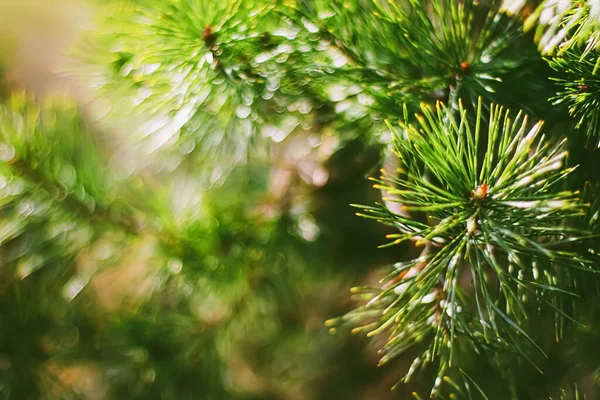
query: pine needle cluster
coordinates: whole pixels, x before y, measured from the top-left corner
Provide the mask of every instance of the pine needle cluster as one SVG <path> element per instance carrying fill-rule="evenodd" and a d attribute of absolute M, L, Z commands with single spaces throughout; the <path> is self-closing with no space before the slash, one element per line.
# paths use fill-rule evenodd
<path fill-rule="evenodd" d="M 528 359 L 528 346 L 543 351 L 525 331 L 529 319 L 528 302 L 536 301 L 549 307 L 561 318 L 573 319 L 563 310 L 564 295 L 574 295 L 570 269 L 596 271 L 585 258 L 561 248 L 567 243 L 579 240 L 589 233 L 556 222 L 581 217 L 586 209 L 575 193 L 564 189 L 564 181 L 575 169 L 565 166 L 567 155 L 561 144 L 548 141 L 541 132 L 541 123 L 530 125 L 527 118 L 519 113 L 512 119 L 508 110 L 491 104 L 489 117 L 483 118 L 481 101 L 473 124 L 462 105 L 456 112 L 439 103 L 435 110 L 424 106 L 416 124 L 403 123 L 394 136 L 395 151 L 399 164 L 397 172 L 377 180 L 376 187 L 391 195 L 388 200 L 401 203 L 403 211 L 427 214 L 427 221 L 402 216 L 391 211 L 384 205 L 363 208 L 361 215 L 399 229 L 400 233 L 387 235 L 391 246 L 411 239 L 425 248 L 421 256 L 411 261 L 395 264 L 380 289 L 356 288 L 354 292 L 369 299 L 366 305 L 342 318 L 343 322 L 361 326 L 354 331 L 367 331 L 370 336 L 386 332 L 389 336 L 381 362 L 386 362 L 418 343 L 427 343 L 424 352 L 416 359 L 405 380 L 423 363 L 439 361 L 439 383 L 446 369 L 454 365 L 459 340 L 469 340 L 474 348 L 498 351 L 499 342 L 508 348 L 513 346 Z"/>

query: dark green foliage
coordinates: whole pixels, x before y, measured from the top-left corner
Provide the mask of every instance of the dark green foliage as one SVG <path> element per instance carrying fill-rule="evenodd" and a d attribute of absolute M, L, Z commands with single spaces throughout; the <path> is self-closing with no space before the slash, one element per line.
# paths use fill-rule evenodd
<path fill-rule="evenodd" d="M 581 392 L 575 386 L 574 393 L 573 397 L 571 397 L 575 400 L 586 400 L 587 396 L 584 394 L 580 394 Z M 560 400 L 566 400 L 570 398 L 567 394 L 567 390 L 566 392 L 563 388 L 561 393 Z"/>

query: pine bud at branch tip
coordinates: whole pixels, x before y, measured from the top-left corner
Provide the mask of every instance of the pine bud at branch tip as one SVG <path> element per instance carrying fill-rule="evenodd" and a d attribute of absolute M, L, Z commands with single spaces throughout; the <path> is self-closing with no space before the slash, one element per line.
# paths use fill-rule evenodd
<path fill-rule="evenodd" d="M 471 196 L 472 200 L 480 201 L 484 199 L 487 195 L 488 191 L 488 187 L 486 183 L 482 184 L 472 191 L 472 195 Z"/>

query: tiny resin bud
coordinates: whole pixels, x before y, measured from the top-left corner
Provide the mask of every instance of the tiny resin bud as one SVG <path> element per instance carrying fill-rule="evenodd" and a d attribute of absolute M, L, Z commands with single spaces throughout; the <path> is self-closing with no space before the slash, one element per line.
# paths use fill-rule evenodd
<path fill-rule="evenodd" d="M 483 184 L 479 186 L 475 189 L 472 192 L 471 198 L 474 200 L 480 201 L 484 199 L 486 197 L 488 190 L 487 184 L 483 182 Z"/>

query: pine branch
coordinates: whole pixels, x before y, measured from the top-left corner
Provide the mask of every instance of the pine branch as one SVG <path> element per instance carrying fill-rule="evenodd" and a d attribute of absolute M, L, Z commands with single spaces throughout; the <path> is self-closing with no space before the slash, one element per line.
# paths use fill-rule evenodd
<path fill-rule="evenodd" d="M 193 163 L 205 165 L 208 182 L 221 181 L 231 166 L 243 161 L 257 148 L 253 143 L 265 144 L 261 135 L 281 140 L 281 136 L 297 127 L 317 124 L 324 119 L 332 124 L 343 139 L 346 132 L 359 130 L 366 136 L 375 137 L 383 131 L 382 118 L 398 119 L 397 111 L 403 103 L 416 110 L 420 102 L 462 98 L 475 108 L 477 96 L 483 96 L 490 102 L 532 104 L 528 111 L 537 111 L 536 101 L 519 101 L 546 89 L 536 63 L 541 59 L 523 35 L 519 20 L 498 13 L 498 5 L 493 2 L 489 7 L 474 1 L 458 2 L 448 0 L 416 1 L 395 5 L 373 2 L 346 7 L 340 2 L 250 3 L 227 0 L 214 9 L 211 2 L 200 0 L 183 3 L 171 0 L 156 3 L 130 2 L 117 9 L 118 18 L 107 26 L 105 34 L 93 40 L 97 45 L 81 51 L 92 65 L 113 64 L 114 71 L 101 70 L 99 84 L 115 98 L 122 97 L 133 103 L 120 106 L 124 114 L 153 114 L 134 139 L 143 141 L 143 153 L 155 153 L 169 150 L 176 161 L 194 156 Z M 520 82 L 518 91 L 501 91 L 503 80 Z M 361 34 L 343 28 L 352 25 L 361 26 Z M 111 60 L 99 59 L 99 54 L 113 54 Z M 311 110 L 316 119 L 306 117 Z M 131 90 L 138 94 L 132 100 Z"/>
<path fill-rule="evenodd" d="M 562 190 L 564 180 L 575 168 L 563 168 L 566 155 L 559 144 L 548 142 L 540 132 L 541 122 L 531 127 L 521 112 L 514 119 L 501 107 L 490 105 L 489 127 L 483 125 L 482 104 L 480 100 L 474 126 L 461 104 L 457 115 L 448 107 L 438 104 L 435 110 L 424 105 L 417 124 L 401 123 L 401 131 L 395 133 L 395 150 L 399 160 L 398 176 L 384 175 L 375 186 L 394 196 L 390 201 L 400 202 L 405 210 L 427 213 L 429 225 L 393 213 L 383 206 L 357 206 L 364 210 L 360 215 L 397 228 L 400 233 L 388 235 L 391 246 L 416 237 L 426 248 L 420 258 L 394 265 L 380 288 L 355 288 L 354 293 L 369 301 L 366 305 L 329 324 L 346 323 L 357 327 L 354 332 L 368 332 L 369 336 L 387 333 L 389 337 L 382 351 L 382 364 L 420 342 L 426 349 L 403 380 L 424 364 L 436 361 L 439 373 L 433 393 L 437 391 L 447 368 L 461 364 L 454 353 L 459 337 L 481 351 L 489 351 L 500 345 L 505 351 L 512 348 L 533 363 L 529 349 L 534 348 L 544 352 L 527 333 L 528 297 L 548 307 L 560 318 L 572 319 L 562 307 L 564 296 L 577 296 L 568 270 L 596 271 L 582 256 L 563 250 L 565 244 L 579 241 L 589 233 L 561 223 L 583 216 L 585 209 L 575 192 Z M 483 145 L 487 148 L 483 156 L 479 151 Z M 460 282 L 469 279 L 468 286 Z"/>
<path fill-rule="evenodd" d="M 592 183 L 582 197 L 568 189 L 576 168 L 567 167 L 564 142 L 548 141 L 538 125 L 491 103 L 511 105 L 535 114 L 554 112 L 546 103 L 546 74 L 536 70 L 541 58 L 529 44 L 518 19 L 501 12 L 499 1 L 259 0 L 108 0 L 115 10 L 88 56 L 99 87 L 108 96 L 113 127 L 130 116 L 144 120 L 123 143 L 130 163 L 169 176 L 167 184 L 138 178 L 117 182 L 73 106 L 40 106 L 16 97 L 0 109 L 0 257 L 5 267 L 0 275 L 0 326 L 16 327 L 24 336 L 9 330 L 0 335 L 0 397 L 8 387 L 13 397 L 32 398 L 77 396 L 61 386 L 51 390 L 37 381 L 60 382 L 60 368 L 75 362 L 99 365 L 111 396 L 130 398 L 185 398 L 200 393 L 213 398 L 231 398 L 232 377 L 227 364 L 249 336 L 264 349 L 281 330 L 283 313 L 294 314 L 301 280 L 317 269 L 308 249 L 288 234 L 300 223 L 281 217 L 248 215 L 262 178 L 236 179 L 236 166 L 297 129 L 319 131 L 330 127 L 343 140 L 349 131 L 370 138 L 385 130 L 383 119 L 389 119 L 399 168 L 376 179 L 376 186 L 409 212 L 400 216 L 387 205 L 361 206 L 361 215 L 395 228 L 385 247 L 413 240 L 425 248 L 419 257 L 392 265 L 378 287 L 353 288 L 353 294 L 367 304 L 328 324 L 349 324 L 355 331 L 382 337 L 382 365 L 410 350 L 417 354 L 403 381 L 433 371 L 431 398 L 487 399 L 487 388 L 472 371 L 487 364 L 514 398 L 519 392 L 513 379 L 524 359 L 538 369 L 546 348 L 546 316 L 555 317 L 554 339 L 561 340 L 567 322 L 592 322 L 598 285 L 582 276 L 597 271 L 597 242 L 587 242 L 598 229 L 598 190 Z M 554 104 L 566 104 L 592 141 L 599 145 L 595 98 L 597 30 L 596 2 L 547 1 L 527 20 L 541 22 L 536 33 L 543 52 L 559 52 L 551 65 L 565 75 Z M 117 255 L 94 255 L 109 235 L 126 253 L 133 242 L 148 240 L 152 280 L 148 294 L 127 311 L 104 315 L 87 285 L 99 266 L 121 267 Z M 189 195 L 191 180 L 199 180 L 201 196 Z M 173 169 L 190 179 L 175 185 Z M 92 268 L 84 270 L 79 263 L 90 253 Z M 523 1 L 504 2 L 511 13 Z M 7 353 L 14 367 L 4 375 Z M 414 119 L 409 114 L 419 103 L 421 111 Z M 579 297 L 590 305 L 580 313 Z M 223 190 L 204 191 L 209 184 Z"/>
<path fill-rule="evenodd" d="M 560 90 L 550 100 L 555 105 L 567 105 L 571 116 L 577 119 L 576 127 L 583 130 L 588 139 L 588 144 L 594 147 L 600 146 L 600 79 L 597 73 L 598 62 L 599 58 L 587 56 L 580 49 L 571 49 L 563 52 L 559 55 L 550 59 L 549 64 L 554 70 L 560 73 L 560 78 L 553 78 Z"/>
<path fill-rule="evenodd" d="M 600 41 L 600 3 L 596 0 L 566 0 L 562 1 L 552 0 L 544 0 L 527 18 L 525 24 L 525 30 L 535 29 L 535 36 L 540 52 L 545 55 L 551 55 L 555 53 L 559 56 L 565 52 L 579 46 L 584 45 L 583 58 L 596 49 Z M 525 0 L 504 0 L 503 9 L 510 13 L 518 13 L 525 4 Z"/>
<path fill-rule="evenodd" d="M 475 105 L 477 96 L 484 96 L 488 101 L 495 100 L 500 94 L 495 93 L 503 79 L 523 73 L 536 59 L 534 52 L 523 51 L 526 47 L 519 21 L 498 13 L 498 5 L 493 1 L 490 6 L 471 1 L 461 2 L 438 0 L 432 2 L 415 0 L 403 3 L 393 3 L 376 1 L 347 4 L 341 1 L 327 2 L 298 2 L 296 8 L 303 18 L 313 23 L 325 39 L 337 43 L 350 60 L 347 72 L 353 72 L 356 77 L 350 81 L 361 85 L 365 93 L 374 99 L 377 112 L 386 117 L 392 118 L 391 111 L 405 104 L 416 107 L 422 101 L 433 103 L 437 100 L 460 98 Z M 361 27 L 360 33 L 345 27 L 356 25 Z M 513 101 L 507 96 L 505 101 Z"/>
<path fill-rule="evenodd" d="M 320 45 L 309 31 L 302 30 L 273 12 L 278 3 L 248 2 L 228 0 L 217 5 L 212 1 L 197 0 L 188 2 L 177 1 L 117 3 L 117 17 L 106 24 L 103 34 L 90 40 L 91 48 L 81 50 L 83 58 L 100 67 L 100 85 L 115 103 L 122 104 L 123 118 L 133 113 L 147 119 L 136 131 L 131 147 L 142 147 L 143 153 L 166 153 L 179 162 L 193 156 L 193 163 L 208 183 L 222 182 L 233 166 L 244 161 L 268 144 L 265 138 L 281 141 L 294 129 L 313 124 L 315 120 L 308 114 L 314 110 L 328 111 L 329 107 L 323 88 L 317 88 L 310 83 L 325 70 L 323 62 L 330 64 L 330 57 L 314 48 Z M 113 72 L 102 67 L 108 63 L 101 55 L 113 54 Z M 114 119 L 119 115 L 117 110 L 110 115 Z"/>

